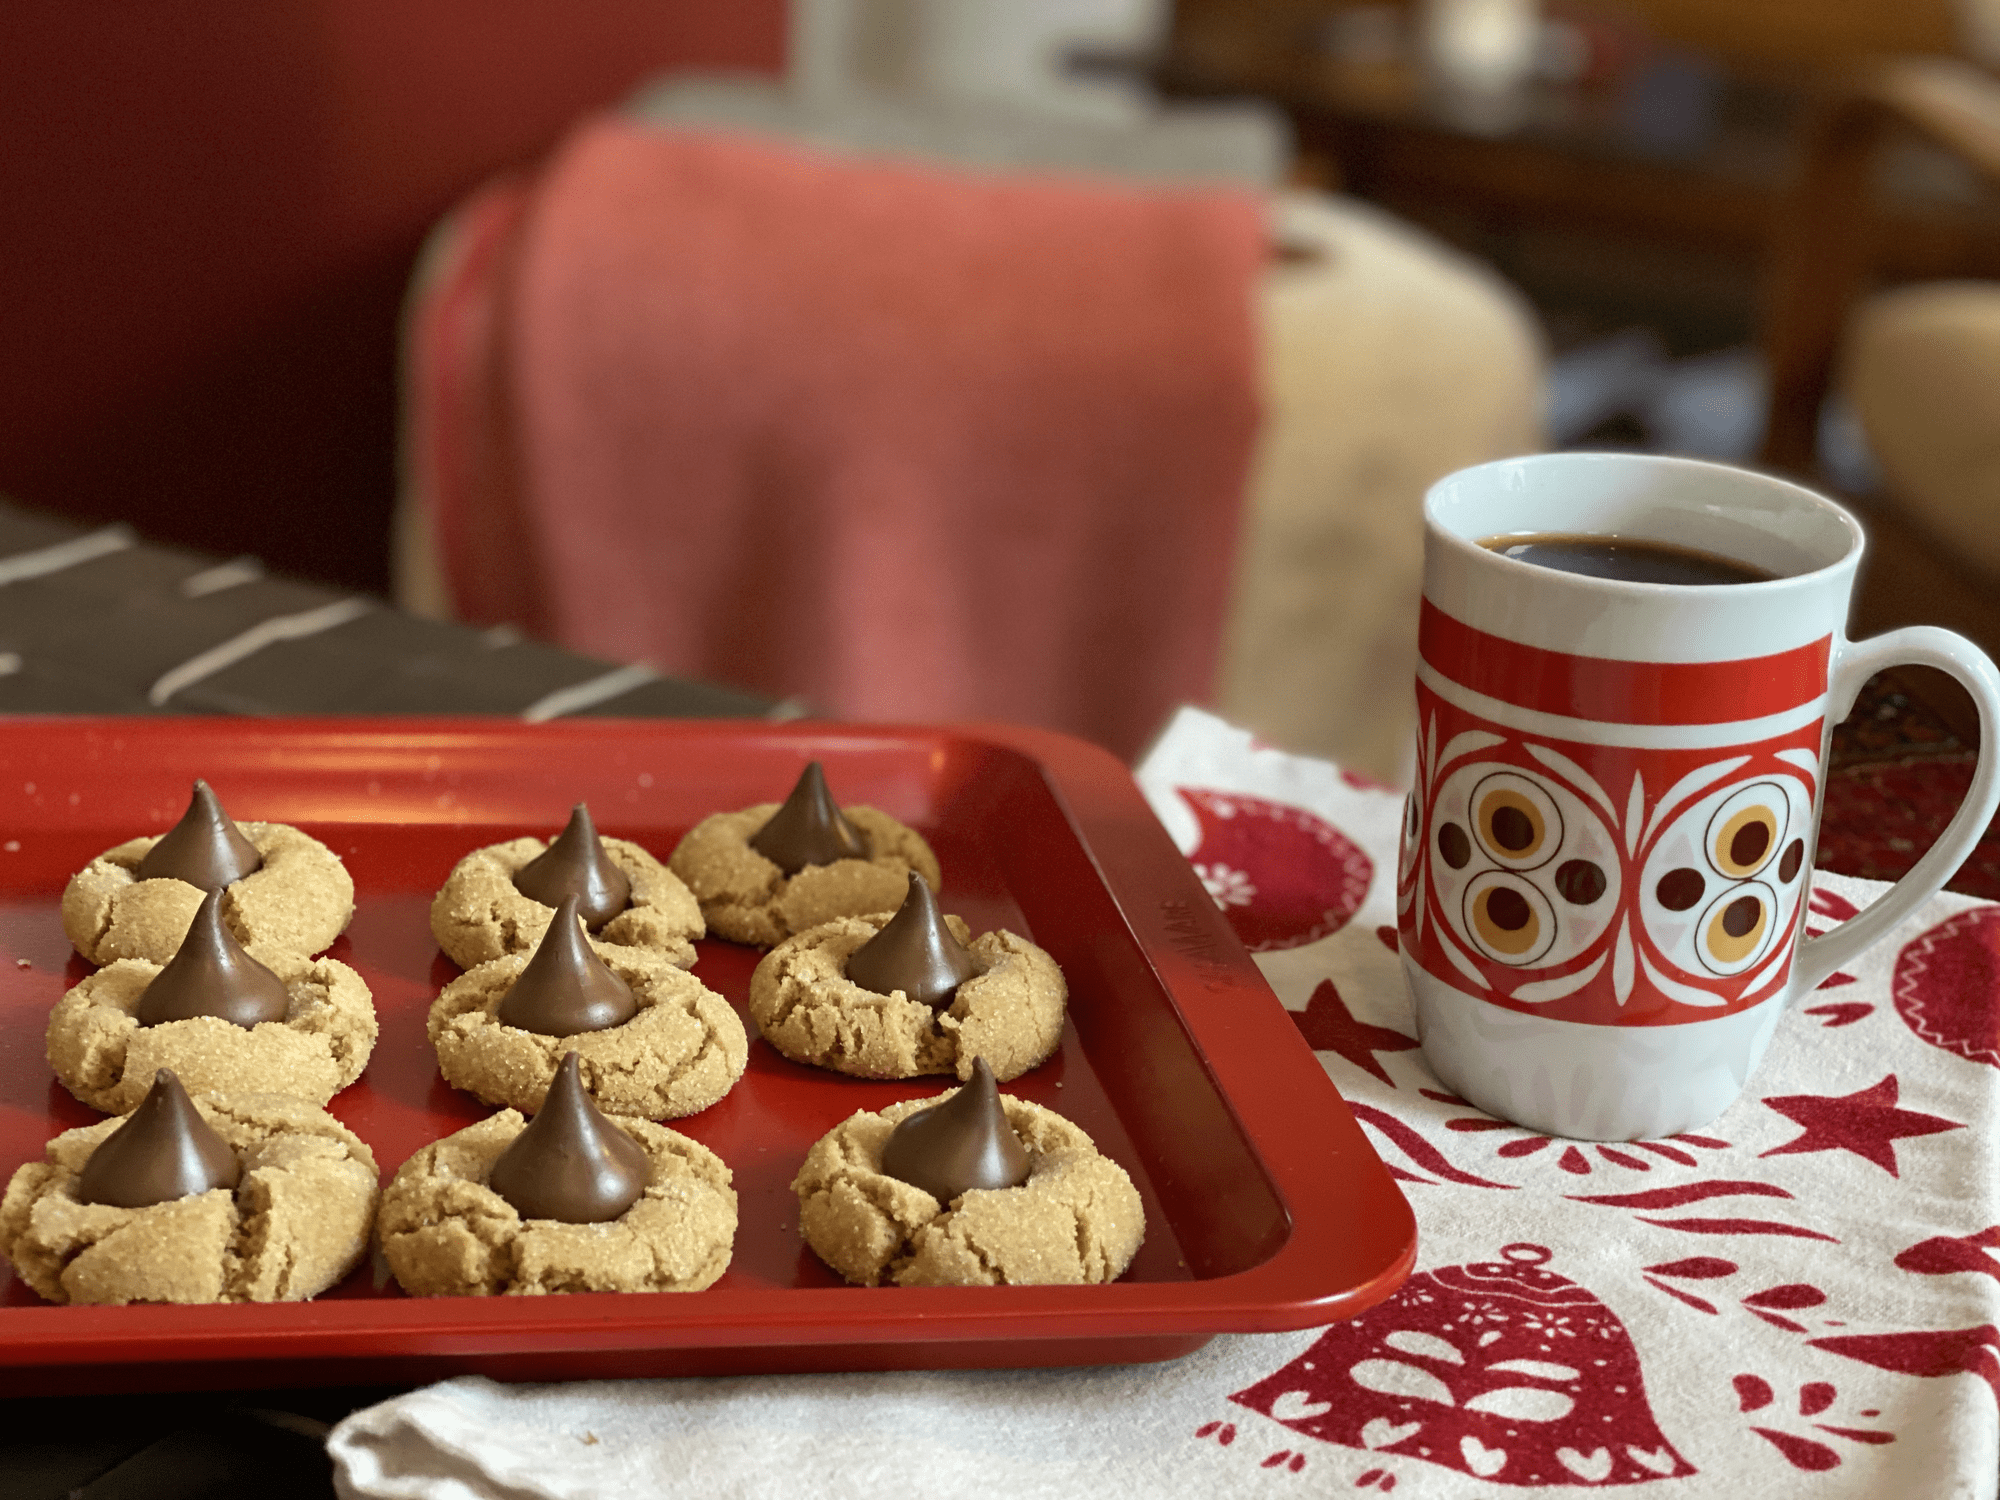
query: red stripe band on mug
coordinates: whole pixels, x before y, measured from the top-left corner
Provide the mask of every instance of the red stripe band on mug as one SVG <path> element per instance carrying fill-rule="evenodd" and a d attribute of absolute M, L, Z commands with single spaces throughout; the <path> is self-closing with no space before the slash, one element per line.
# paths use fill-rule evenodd
<path fill-rule="evenodd" d="M 1709 663 L 1648 663 L 1569 654 L 1515 643 L 1473 628 L 1447 615 L 1426 599 L 1422 606 L 1420 637 L 1421 659 L 1448 681 L 1518 707 L 1570 718 L 1631 725 L 1702 725 L 1758 719 L 1805 705 L 1826 692 L 1831 635 L 1785 652 L 1759 657 Z"/>

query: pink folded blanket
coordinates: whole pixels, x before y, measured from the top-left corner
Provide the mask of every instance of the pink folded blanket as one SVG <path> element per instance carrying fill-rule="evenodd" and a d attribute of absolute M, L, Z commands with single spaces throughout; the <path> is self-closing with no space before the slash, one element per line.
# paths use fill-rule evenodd
<path fill-rule="evenodd" d="M 496 183 L 460 209 L 448 253 L 413 302 L 408 450 L 455 610 L 474 623 L 510 621 L 574 649 L 791 697 L 849 719 L 1000 718 L 1065 729 L 1132 756 L 1177 702 L 1206 700 L 1212 687 L 1256 417 L 1253 297 L 1267 242 L 1260 200 L 1236 189 L 1146 187 L 1054 174 L 983 173 L 833 154 L 771 138 L 650 127 L 609 119 L 582 127 L 535 179 Z"/>

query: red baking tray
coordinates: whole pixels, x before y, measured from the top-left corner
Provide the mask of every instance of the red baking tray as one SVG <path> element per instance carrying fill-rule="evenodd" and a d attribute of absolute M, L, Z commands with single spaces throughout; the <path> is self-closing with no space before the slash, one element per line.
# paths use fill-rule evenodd
<path fill-rule="evenodd" d="M 1028 935 L 1056 956 L 1070 984 L 1069 1022 L 1059 1055 L 1007 1088 L 1075 1120 L 1134 1177 L 1146 1205 L 1147 1241 L 1126 1277 L 1108 1287 L 849 1288 L 801 1245 L 790 1180 L 811 1142 L 851 1112 L 939 1091 L 947 1079 L 872 1084 L 797 1065 L 754 1042 L 747 1074 L 722 1102 L 674 1126 L 713 1148 L 734 1171 L 741 1219 L 730 1271 L 702 1293 L 422 1299 L 403 1296 L 377 1263 L 310 1304 L 53 1308 L 0 1269 L 0 1388 L 20 1392 L 412 1381 L 471 1371 L 512 1378 L 1111 1363 L 1178 1357 L 1223 1331 L 1303 1329 L 1357 1313 L 1395 1290 L 1415 1256 L 1413 1214 L 1327 1077 L 1122 766 L 1102 751 L 1057 734 L 991 726 L 873 727 L 672 721 L 52 719 L 0 723 L 0 1172 L 39 1156 L 48 1135 L 98 1118 L 53 1080 L 41 1047 L 48 1009 L 89 971 L 62 935 L 57 902 L 69 874 L 114 842 L 172 824 L 197 774 L 212 780 L 234 816 L 299 824 L 342 854 L 358 886 L 355 921 L 331 951 L 368 980 L 382 1023 L 368 1071 L 329 1108 L 372 1146 L 385 1177 L 415 1149 L 487 1113 L 440 1079 L 423 1030 L 428 1002 L 457 973 L 428 933 L 428 903 L 456 860 L 471 848 L 528 832 L 552 836 L 575 800 L 588 799 L 600 828 L 665 855 L 701 815 L 782 797 L 806 759 L 821 758 L 838 799 L 880 806 L 921 830 L 940 854 L 946 910 Z M 757 953 L 708 940 L 694 972 L 741 1007 Z"/>

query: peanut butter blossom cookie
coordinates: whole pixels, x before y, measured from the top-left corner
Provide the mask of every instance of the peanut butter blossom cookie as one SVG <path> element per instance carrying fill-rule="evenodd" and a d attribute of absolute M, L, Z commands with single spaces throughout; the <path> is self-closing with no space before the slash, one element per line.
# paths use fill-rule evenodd
<path fill-rule="evenodd" d="M 714 1283 L 728 1266 L 738 1220 L 730 1171 L 709 1149 L 666 1127 L 635 1119 L 610 1120 L 594 1106 L 583 1086 L 577 1052 L 564 1057 L 542 1108 L 524 1127 L 521 1115 L 510 1108 L 421 1150 L 405 1162 L 384 1194 L 378 1232 L 385 1260 L 403 1289 L 417 1295 L 519 1295 L 579 1291 L 698 1291 Z"/>
<path fill-rule="evenodd" d="M 187 813 L 167 835 L 135 837 L 99 855 L 70 881 L 60 904 L 64 929 L 77 951 L 96 965 L 134 958 L 161 965 L 172 957 L 206 893 L 222 893 L 224 921 L 244 947 L 268 961 L 277 954 L 309 955 L 323 951 L 340 935 L 353 915 L 354 883 L 338 857 L 327 846 L 288 824 L 231 821 L 205 782 L 197 779 Z"/>
<path fill-rule="evenodd" d="M 335 960 L 274 953 L 270 966 L 246 953 L 222 919 L 224 893 L 214 890 L 202 899 L 182 946 L 164 967 L 139 959 L 118 960 L 88 977 L 58 1001 L 49 1019 L 46 1042 L 49 1063 L 69 1091 L 88 1106 L 115 1114 L 132 1108 L 144 1097 L 158 1068 L 171 1068 L 195 1092 L 284 1093 L 321 1105 L 360 1076 L 376 1042 L 378 1027 L 370 990 L 355 970 Z"/>
<path fill-rule="evenodd" d="M 692 891 L 711 932 L 735 942 L 766 946 L 839 917 L 893 910 L 902 899 L 908 874 L 915 870 L 935 889 L 941 880 L 937 859 L 922 836 L 887 814 L 866 806 L 838 807 L 831 798 L 819 761 L 808 764 L 784 805 L 766 804 L 708 817 L 689 831 L 671 855 L 668 866 Z"/>
<path fill-rule="evenodd" d="M 376 1165 L 366 1145 L 330 1116 L 299 1099 L 277 1094 L 209 1094 L 192 1101 L 170 1070 L 162 1069 L 130 1116 L 68 1131 L 48 1142 L 44 1160 L 19 1167 L 0 1202 L 0 1249 L 32 1289 L 53 1302 L 104 1304 L 298 1301 L 311 1297 L 342 1280 L 366 1251 L 378 1195 Z"/>
<path fill-rule="evenodd" d="M 431 930 L 445 953 L 466 969 L 512 953 L 526 953 L 538 943 L 565 895 L 576 895 L 585 925 L 600 944 L 656 950 L 683 969 L 695 962 L 693 940 L 704 935 L 703 917 L 692 894 L 679 878 L 639 845 L 622 839 L 600 839 L 585 804 L 578 803 L 566 827 L 552 843 L 524 837 L 475 850 L 459 862 L 432 903 Z"/>
<path fill-rule="evenodd" d="M 802 1234 L 816 1254 L 849 1282 L 861 1285 L 1091 1284 L 1109 1281 L 1124 1273 L 1144 1238 L 1144 1213 L 1139 1196 L 1124 1168 L 1102 1156 L 1084 1132 L 1047 1108 L 999 1094 L 991 1071 L 981 1061 L 965 1086 L 932 1100 L 908 1100 L 876 1113 L 858 1112 L 814 1144 L 792 1185 L 800 1201 Z"/>
<path fill-rule="evenodd" d="M 665 1120 L 695 1113 L 719 1100 L 743 1073 L 747 1061 L 748 1037 L 733 1006 L 656 950 L 592 945 L 583 934 L 575 896 L 566 897 L 533 954 L 505 956 L 477 966 L 445 988 L 430 1009 L 427 1028 L 445 1080 L 487 1102 L 530 1112 L 539 1107 L 565 1053 L 578 1055 L 586 1088 L 599 1106 L 615 1114 Z"/>
<path fill-rule="evenodd" d="M 763 1037 L 787 1058 L 859 1077 L 902 1078 L 934 1073 L 971 1077 L 974 1058 L 984 1058 L 1000 1080 L 1011 1080 L 1048 1059 L 1060 1043 L 1066 1008 L 1067 986 L 1056 962 L 1040 947 L 1010 932 L 993 931 L 973 939 L 962 919 L 940 913 L 927 883 L 912 871 L 898 911 L 838 919 L 791 937 L 764 956 L 752 976 L 748 1010 Z"/>

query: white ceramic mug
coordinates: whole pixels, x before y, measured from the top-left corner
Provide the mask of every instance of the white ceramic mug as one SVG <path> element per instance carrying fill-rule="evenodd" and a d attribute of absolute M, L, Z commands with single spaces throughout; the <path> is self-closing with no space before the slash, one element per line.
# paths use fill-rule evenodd
<path fill-rule="evenodd" d="M 1962 636 L 1922 626 L 1855 643 L 1843 633 L 1864 534 L 1834 503 L 1778 478 L 1698 461 L 1625 454 L 1555 454 L 1495 462 L 1447 476 L 1427 496 L 1415 787 L 1405 816 L 1398 882 L 1400 944 L 1425 1056 L 1445 1086 L 1485 1111 L 1543 1132 L 1603 1141 L 1668 1135 L 1708 1123 L 1735 1099 L 1765 1050 L 1783 1008 L 1882 937 L 1941 886 L 1974 846 L 2000 802 L 1994 745 L 2000 690 L 1992 661 Z M 1874 672 L 1913 662 L 1947 670 L 1969 689 L 1981 712 L 1981 754 L 1967 799 L 1934 847 L 1883 898 L 1827 936 L 1801 938 L 1830 731 Z M 1653 542 L 1720 555 L 1774 575 L 1765 581 L 1687 586 L 1595 578 L 1501 556 L 1481 539 L 1526 534 L 1583 535 Z"/>

